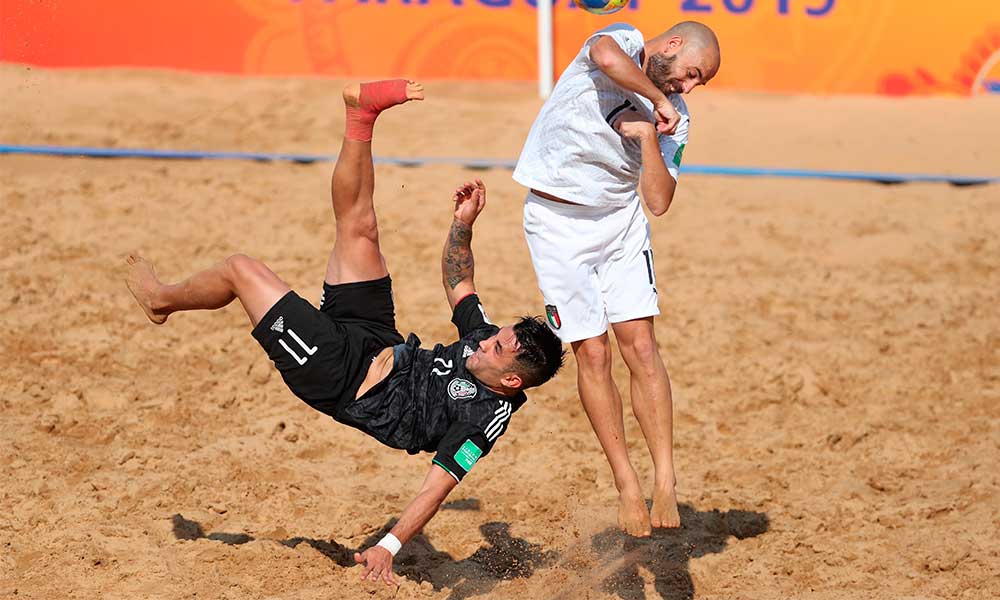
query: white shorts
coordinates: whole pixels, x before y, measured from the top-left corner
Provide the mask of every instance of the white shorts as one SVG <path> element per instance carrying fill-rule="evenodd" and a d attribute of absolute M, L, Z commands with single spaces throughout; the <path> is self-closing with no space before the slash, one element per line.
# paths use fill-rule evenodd
<path fill-rule="evenodd" d="M 599 336 L 607 331 L 609 324 L 659 315 L 654 265 L 650 241 L 650 227 L 637 196 L 634 202 L 624 208 L 606 208 L 564 204 L 545 199 L 529 192 L 524 205 L 524 230 L 537 278 L 546 306 L 546 315 L 550 328 L 566 343 Z"/>

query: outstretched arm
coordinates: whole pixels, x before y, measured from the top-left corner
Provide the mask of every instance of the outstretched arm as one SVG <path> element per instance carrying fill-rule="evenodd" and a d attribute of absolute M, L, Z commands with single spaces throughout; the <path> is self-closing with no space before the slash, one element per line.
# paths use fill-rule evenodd
<path fill-rule="evenodd" d="M 623 50 L 611 36 L 602 36 L 594 42 L 589 53 L 592 62 L 606 75 L 620 87 L 645 97 L 653 103 L 657 122 L 656 128 L 659 133 L 673 134 L 680 121 L 680 116 L 663 91 L 658 88 Z"/>
<path fill-rule="evenodd" d="M 445 499 L 458 483 L 447 471 L 434 463 L 427 476 L 419 493 L 404 510 L 398 521 L 389 534 L 395 537 L 401 545 L 406 543 L 422 530 L 429 521 L 438 511 Z M 381 578 L 388 586 L 396 584 L 392 569 L 394 554 L 382 545 L 376 545 L 360 553 L 354 553 L 355 563 L 365 565 L 361 578 L 377 581 Z"/>
<path fill-rule="evenodd" d="M 444 246 L 442 258 L 442 278 L 449 304 L 452 310 L 461 299 L 476 292 L 474 281 L 474 260 L 471 248 L 472 228 L 476 219 L 486 205 L 486 187 L 478 178 L 474 183 L 468 182 L 456 190 L 453 197 L 455 204 L 454 219 Z"/>

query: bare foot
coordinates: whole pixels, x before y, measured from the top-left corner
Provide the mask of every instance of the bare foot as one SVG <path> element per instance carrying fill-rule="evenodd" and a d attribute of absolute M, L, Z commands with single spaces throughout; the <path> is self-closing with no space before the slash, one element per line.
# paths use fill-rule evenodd
<path fill-rule="evenodd" d="M 425 96 L 423 84 L 409 80 L 405 80 L 405 89 L 403 93 L 403 98 L 396 97 L 389 100 L 390 104 L 387 106 L 381 106 L 387 102 L 383 98 L 371 99 L 374 101 L 379 102 L 379 106 L 370 106 L 369 98 L 365 98 L 365 106 L 362 107 L 361 95 L 363 86 L 384 84 L 389 82 L 374 82 L 371 84 L 366 84 L 356 83 L 345 86 L 342 93 L 345 104 L 349 107 L 355 108 L 374 109 L 378 112 L 387 108 L 393 105 L 415 100 L 420 101 L 424 100 Z"/>
<path fill-rule="evenodd" d="M 650 513 L 652 527 L 657 528 L 676 528 L 680 526 L 680 518 L 677 505 L 676 490 L 674 485 L 660 487 L 654 488 L 652 507 Z"/>
<path fill-rule="evenodd" d="M 618 524 L 621 529 L 630 535 L 638 537 L 648 537 L 651 533 L 650 517 L 642 493 L 620 492 Z"/>
<path fill-rule="evenodd" d="M 126 259 L 127 269 L 125 280 L 129 290 L 152 323 L 161 324 L 166 321 L 168 315 L 156 311 L 151 304 L 151 292 L 159 283 L 152 265 L 144 259 L 134 254 L 129 254 Z"/>
<path fill-rule="evenodd" d="M 408 101 L 414 100 L 421 101 L 425 99 L 424 89 L 423 84 L 409 80 L 407 80 L 406 93 Z"/>

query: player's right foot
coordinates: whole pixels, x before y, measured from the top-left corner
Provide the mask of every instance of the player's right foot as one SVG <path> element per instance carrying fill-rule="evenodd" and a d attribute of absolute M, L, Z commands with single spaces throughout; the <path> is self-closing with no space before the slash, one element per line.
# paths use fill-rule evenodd
<path fill-rule="evenodd" d="M 651 533 L 651 527 L 650 516 L 643 496 L 640 490 L 632 491 L 625 490 L 619 493 L 619 511 L 618 520 L 619 526 L 625 533 L 637 537 L 648 537 Z"/>
<path fill-rule="evenodd" d="M 354 108 L 359 108 L 365 111 L 378 113 L 393 106 L 413 100 L 421 100 L 425 98 L 423 84 L 414 81 L 401 79 L 349 84 L 343 89 L 343 96 L 346 106 Z"/>
<path fill-rule="evenodd" d="M 127 269 L 125 280 L 129 290 L 144 312 L 149 320 L 155 324 L 162 324 L 167 319 L 167 315 L 159 312 L 154 309 L 151 303 L 152 292 L 159 283 L 152 265 L 144 259 L 134 254 L 129 254 L 126 259 Z"/>
<path fill-rule="evenodd" d="M 347 85 L 343 91 L 343 98 L 347 109 L 345 135 L 347 139 L 370 142 L 375 121 L 381 112 L 391 107 L 413 100 L 424 100 L 423 84 L 403 79 L 396 79 Z"/>

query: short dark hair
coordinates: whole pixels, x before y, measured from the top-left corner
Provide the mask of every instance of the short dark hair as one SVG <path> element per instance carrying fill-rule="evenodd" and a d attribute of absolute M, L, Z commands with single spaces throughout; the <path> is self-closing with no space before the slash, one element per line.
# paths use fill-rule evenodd
<path fill-rule="evenodd" d="M 551 379 L 563 365 L 566 353 L 560 340 L 539 316 L 524 316 L 512 327 L 521 348 L 515 358 L 515 368 L 523 383 L 522 389 L 539 386 Z"/>

